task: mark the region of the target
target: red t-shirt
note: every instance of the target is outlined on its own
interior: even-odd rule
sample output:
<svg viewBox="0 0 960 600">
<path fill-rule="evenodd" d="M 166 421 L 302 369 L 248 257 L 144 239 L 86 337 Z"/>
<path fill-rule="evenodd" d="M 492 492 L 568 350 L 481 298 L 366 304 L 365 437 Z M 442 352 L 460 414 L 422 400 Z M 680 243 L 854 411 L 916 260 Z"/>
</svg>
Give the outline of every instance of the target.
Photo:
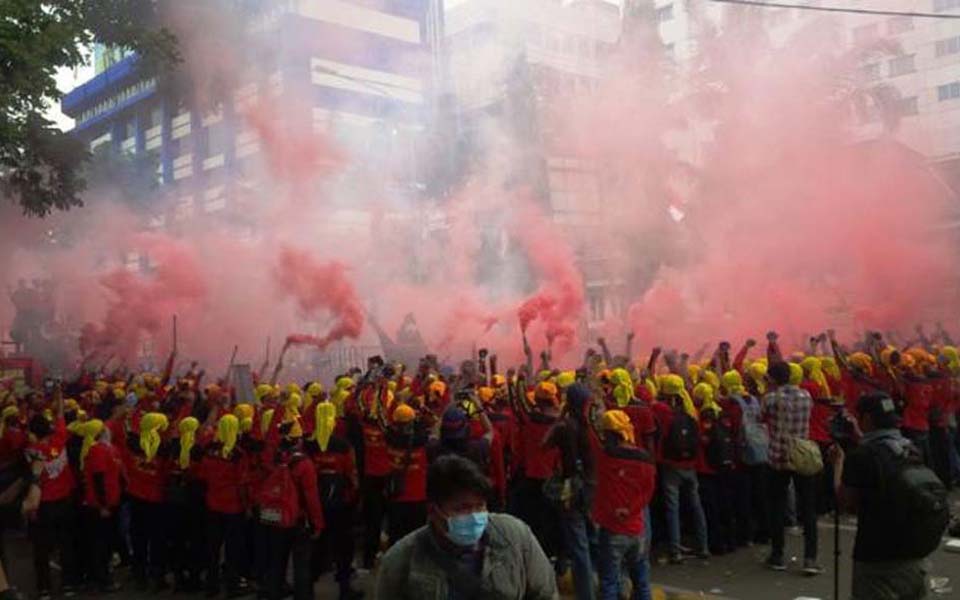
<svg viewBox="0 0 960 600">
<path fill-rule="evenodd" d="M 24 452 L 28 445 L 28 438 L 25 432 L 19 428 L 13 428 L 7 427 L 0 441 L 0 465 L 6 465 L 17 462 L 21 460 Z"/>
<path fill-rule="evenodd" d="M 70 497 L 76 485 L 76 479 L 72 468 L 69 463 L 66 447 L 68 433 L 63 418 L 59 418 L 55 424 L 53 433 L 45 439 L 29 445 L 26 452 L 31 462 L 39 461 L 43 464 L 40 476 L 41 501 L 46 502 L 61 500 Z"/>
<path fill-rule="evenodd" d="M 592 516 L 597 525 L 615 534 L 639 536 L 643 534 L 645 525 L 643 517 L 645 507 L 649 505 L 655 489 L 656 469 L 649 453 L 638 447 L 624 445 L 610 446 L 603 446 L 594 434 L 590 436 L 596 459 L 596 476 L 597 484 L 594 497 Z"/>
<path fill-rule="evenodd" d="M 830 404 L 829 398 L 823 397 L 819 390 L 819 386 L 812 384 L 808 386 L 806 382 L 800 386 L 811 393 L 811 387 L 816 387 L 820 397 L 815 397 L 810 393 L 814 401 L 811 409 L 809 427 L 809 435 L 811 440 L 820 443 L 828 443 L 831 441 L 830 432 L 830 420 L 834 413 L 834 411 Z"/>
<path fill-rule="evenodd" d="M 392 466 L 383 431 L 378 424 L 363 420 L 362 429 L 364 441 L 364 474 L 368 476 L 385 476 L 390 473 Z"/>
<path fill-rule="evenodd" d="M 219 447 L 215 446 L 209 450 L 200 463 L 198 471 L 199 476 L 206 483 L 205 504 L 209 511 L 225 514 L 241 514 L 247 509 L 247 503 L 244 492 L 247 488 L 247 460 L 240 450 L 235 448 L 231 456 L 225 459 L 221 456 Z"/>
<path fill-rule="evenodd" d="M 929 420 L 932 386 L 928 381 L 907 381 L 905 386 L 906 400 L 906 405 L 903 412 L 902 427 L 923 432 L 929 431 L 930 424 Z"/>
<path fill-rule="evenodd" d="M 663 451 L 663 441 L 669 434 L 674 416 L 674 408 L 664 402 L 656 401 L 652 404 L 652 409 L 660 434 L 661 441 L 658 443 L 656 457 L 658 462 L 672 467 L 678 469 L 694 469 L 698 460 L 694 459 L 684 461 L 680 461 L 664 458 Z"/>
<path fill-rule="evenodd" d="M 520 439 L 521 453 L 525 471 L 525 476 L 530 479 L 545 480 L 553 476 L 559 461 L 559 451 L 555 448 L 543 448 L 542 444 L 548 432 L 557 421 L 556 417 L 537 412 L 533 412 L 520 423 Z"/>
<path fill-rule="evenodd" d="M 934 378 L 930 380 L 930 387 L 931 395 L 930 406 L 931 426 L 939 428 L 943 428 L 947 427 L 950 411 L 953 406 L 953 391 L 952 380 L 948 377 L 944 376 Z"/>
<path fill-rule="evenodd" d="M 111 444 L 103 442 L 97 442 L 91 447 L 84 461 L 83 473 L 84 479 L 84 504 L 89 507 L 113 509 L 119 505 L 121 494 L 121 473 L 122 469 L 121 460 L 118 450 Z M 95 488 L 94 477 L 100 473 L 103 477 L 106 505 L 101 503 Z"/>
<path fill-rule="evenodd" d="M 428 465 L 426 448 L 427 436 L 415 434 L 411 447 L 408 437 L 392 432 L 387 432 L 386 439 L 392 472 L 404 472 L 404 483 L 400 494 L 390 500 L 397 502 L 424 502 L 426 498 L 426 477 Z M 407 457 L 409 447 L 409 465 Z"/>
<path fill-rule="evenodd" d="M 317 477 L 321 480 L 328 477 L 338 477 L 346 484 L 344 501 L 351 502 L 357 498 L 357 476 L 355 458 L 353 448 L 345 439 L 334 436 L 329 440 L 326 452 L 320 451 L 318 445 L 311 443 L 308 447 L 311 457 L 314 463 Z"/>
<path fill-rule="evenodd" d="M 148 463 L 142 453 L 134 451 L 125 446 L 121 454 L 127 478 L 127 493 L 131 496 L 140 500 L 148 502 L 158 503 L 164 501 L 164 491 L 167 473 L 167 466 L 164 461 L 157 457 Z"/>
<path fill-rule="evenodd" d="M 622 409 L 628 416 L 633 426 L 637 445 L 652 453 L 655 449 L 655 442 L 653 439 L 657 431 L 657 423 L 652 409 L 649 404 L 635 400 Z"/>
</svg>

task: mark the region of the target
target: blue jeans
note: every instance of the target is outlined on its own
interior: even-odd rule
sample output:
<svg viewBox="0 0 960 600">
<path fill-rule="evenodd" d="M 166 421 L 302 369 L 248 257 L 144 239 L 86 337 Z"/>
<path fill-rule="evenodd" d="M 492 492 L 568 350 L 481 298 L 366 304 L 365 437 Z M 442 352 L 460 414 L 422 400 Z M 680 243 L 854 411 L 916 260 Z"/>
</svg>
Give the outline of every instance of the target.
<svg viewBox="0 0 960 600">
<path fill-rule="evenodd" d="M 573 580 L 576 594 L 576 600 L 593 600 L 593 580 L 587 522 L 587 517 L 581 510 L 571 510 L 563 513 L 561 522 L 566 553 L 572 563 Z"/>
<path fill-rule="evenodd" d="M 672 554 L 679 554 L 681 533 L 680 528 L 680 495 L 683 494 L 692 514 L 698 550 L 704 553 L 708 552 L 707 526 L 703 509 L 700 501 L 697 475 L 693 469 L 679 469 L 664 464 L 662 475 L 666 508 L 670 549 Z"/>
<path fill-rule="evenodd" d="M 619 600 L 622 569 L 626 568 L 633 586 L 632 600 L 651 600 L 651 594 L 649 578 L 649 563 L 647 551 L 646 535 L 633 536 L 613 533 L 601 527 L 599 531 L 599 543 L 598 552 L 600 588 L 600 600 Z"/>
</svg>

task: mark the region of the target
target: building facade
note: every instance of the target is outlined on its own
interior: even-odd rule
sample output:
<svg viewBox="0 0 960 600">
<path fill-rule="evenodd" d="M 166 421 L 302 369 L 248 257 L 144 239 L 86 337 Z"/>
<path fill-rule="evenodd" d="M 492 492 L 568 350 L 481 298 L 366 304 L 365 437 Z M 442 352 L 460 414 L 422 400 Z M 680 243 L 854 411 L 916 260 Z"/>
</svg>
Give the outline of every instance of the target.
<svg viewBox="0 0 960 600">
<path fill-rule="evenodd" d="M 161 183 L 154 226 L 162 227 L 184 219 L 223 211 L 258 187 L 256 164 L 262 162 L 260 133 L 247 116 L 259 106 L 272 107 L 271 119 L 280 119 L 287 130 L 330 133 L 350 154 L 360 156 L 394 172 L 399 188 L 414 189 L 420 174 L 412 160 L 432 104 L 431 63 L 434 59 L 434 0 L 398 0 L 374 3 L 367 0 L 284 0 L 273 3 L 268 11 L 251 16 L 245 25 L 249 48 L 238 48 L 237 67 L 242 71 L 239 81 L 227 98 L 202 110 L 172 98 L 155 78 L 143 78 L 137 67 L 138 56 L 101 49 L 95 51 L 97 75 L 62 98 L 62 111 L 77 121 L 73 132 L 95 150 L 106 144 L 116 153 L 152 153 L 157 159 L 157 180 Z"/>
</svg>

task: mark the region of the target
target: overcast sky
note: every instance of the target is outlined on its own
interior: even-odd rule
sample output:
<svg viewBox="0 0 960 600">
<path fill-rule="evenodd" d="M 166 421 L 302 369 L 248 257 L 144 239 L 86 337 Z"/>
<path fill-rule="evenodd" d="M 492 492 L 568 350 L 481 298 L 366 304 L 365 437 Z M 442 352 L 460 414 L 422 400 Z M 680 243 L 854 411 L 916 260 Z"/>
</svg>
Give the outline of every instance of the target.
<svg viewBox="0 0 960 600">
<path fill-rule="evenodd" d="M 56 81 L 59 90 L 64 93 L 68 92 L 93 77 L 94 71 L 91 58 L 90 64 L 85 65 L 76 69 L 59 69 L 56 75 Z M 60 101 L 55 101 L 46 114 L 47 118 L 53 121 L 60 129 L 65 131 L 73 128 L 74 124 L 74 120 L 62 113 L 60 109 Z"/>
</svg>

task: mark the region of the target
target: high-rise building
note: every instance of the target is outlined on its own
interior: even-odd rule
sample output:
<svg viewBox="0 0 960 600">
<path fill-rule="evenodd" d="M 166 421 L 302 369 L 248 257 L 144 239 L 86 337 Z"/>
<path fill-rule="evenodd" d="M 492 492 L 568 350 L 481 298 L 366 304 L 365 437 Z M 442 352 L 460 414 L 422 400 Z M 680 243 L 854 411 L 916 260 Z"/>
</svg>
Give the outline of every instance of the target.
<svg viewBox="0 0 960 600">
<path fill-rule="evenodd" d="M 404 190 L 415 190 L 420 175 L 413 161 L 433 98 L 431 75 L 434 0 L 399 0 L 377 4 L 361 0 L 281 0 L 270 4 L 270 8 L 249 17 L 243 26 L 248 44 L 238 45 L 234 59 L 237 83 L 227 98 L 203 110 L 174 99 L 154 77 L 145 78 L 138 68 L 138 56 L 99 47 L 94 51 L 98 74 L 63 97 L 62 111 L 77 120 L 73 133 L 95 149 L 106 144 L 116 153 L 152 153 L 158 158 L 159 205 L 170 210 L 159 211 L 154 226 L 224 210 L 258 184 L 254 166 L 262 149 L 257 130 L 244 115 L 261 104 L 290 131 L 321 131 L 330 133 L 348 150 L 389 169 Z M 183 69 L 194 69 L 189 55 Z"/>
<path fill-rule="evenodd" d="M 600 167 L 560 142 L 551 108 L 560 101 L 569 106 L 578 102 L 590 103 L 606 71 L 606 60 L 615 50 L 621 34 L 621 2 L 602 0 L 528 0 L 510 3 L 497 0 L 457 0 L 449 2 L 446 18 L 446 40 L 449 56 L 450 81 L 457 108 L 457 126 L 461 152 L 497 156 L 505 172 L 496 174 L 519 187 L 533 190 L 554 222 L 573 240 L 585 229 L 598 226 L 601 217 L 602 177 Z M 624 310 L 618 296 L 609 290 L 617 285 L 605 273 L 603 257 L 590 255 L 590 248 L 573 243 L 579 265 L 584 274 L 589 307 L 587 324 L 596 323 Z M 495 240 L 487 245 L 504 251 L 502 223 L 495 223 L 484 235 Z"/>
</svg>

